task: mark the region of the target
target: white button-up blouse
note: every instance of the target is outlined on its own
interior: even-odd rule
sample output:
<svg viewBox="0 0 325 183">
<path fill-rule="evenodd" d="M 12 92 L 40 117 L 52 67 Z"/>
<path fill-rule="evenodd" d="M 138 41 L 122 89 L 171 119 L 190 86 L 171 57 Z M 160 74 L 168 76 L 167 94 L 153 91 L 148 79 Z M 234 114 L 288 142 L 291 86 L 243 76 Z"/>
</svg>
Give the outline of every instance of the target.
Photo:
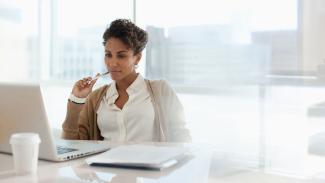
<svg viewBox="0 0 325 183">
<path fill-rule="evenodd" d="M 104 138 L 106 140 L 122 142 L 125 141 L 154 141 L 159 138 L 155 130 L 154 118 L 155 114 L 152 101 L 144 79 L 139 73 L 136 79 L 126 90 L 129 96 L 128 100 L 124 105 L 122 109 L 118 108 L 115 104 L 115 102 L 119 95 L 116 88 L 116 83 L 114 82 L 111 84 L 101 102 L 97 112 L 98 127 L 99 127 L 101 134 Z"/>
</svg>

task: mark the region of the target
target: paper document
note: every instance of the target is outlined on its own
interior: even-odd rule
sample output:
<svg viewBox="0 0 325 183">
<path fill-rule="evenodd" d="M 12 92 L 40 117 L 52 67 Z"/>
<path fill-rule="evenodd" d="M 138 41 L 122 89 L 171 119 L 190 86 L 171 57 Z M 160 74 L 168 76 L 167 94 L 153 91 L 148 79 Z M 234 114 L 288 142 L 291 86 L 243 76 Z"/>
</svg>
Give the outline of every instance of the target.
<svg viewBox="0 0 325 183">
<path fill-rule="evenodd" d="M 121 167 L 131 167 L 140 168 L 157 169 L 161 169 L 169 167 L 175 164 L 183 157 L 188 150 L 187 148 L 183 147 L 160 146 L 148 145 L 142 145 L 136 144 L 138 145 L 125 145 L 117 147 L 98 155 L 86 159 L 87 164 L 92 165 L 106 166 Z"/>
</svg>

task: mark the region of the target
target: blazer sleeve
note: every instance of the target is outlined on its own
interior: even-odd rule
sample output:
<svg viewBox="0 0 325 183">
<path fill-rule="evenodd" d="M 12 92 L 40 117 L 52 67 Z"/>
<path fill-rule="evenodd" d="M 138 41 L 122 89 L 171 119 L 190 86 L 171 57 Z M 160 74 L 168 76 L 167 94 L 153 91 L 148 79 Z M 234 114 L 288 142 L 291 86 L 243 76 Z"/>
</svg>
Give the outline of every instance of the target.
<svg viewBox="0 0 325 183">
<path fill-rule="evenodd" d="M 87 101 L 85 104 L 81 105 L 79 104 L 75 104 L 71 102 L 68 102 L 67 107 L 67 112 L 66 117 L 62 126 L 63 131 L 62 134 L 62 138 L 66 139 L 75 140 L 88 140 L 90 139 L 89 132 L 89 120 L 91 119 L 88 114 L 89 114 L 92 109 L 91 102 Z"/>
<path fill-rule="evenodd" d="M 165 118 L 165 122 L 167 126 L 168 130 L 168 141 L 177 142 L 191 142 L 191 137 L 190 132 L 187 127 L 185 117 L 183 105 L 181 103 L 176 93 L 172 88 L 166 81 L 162 80 L 161 87 L 161 96 L 160 101 L 163 112 L 163 114 Z"/>
</svg>

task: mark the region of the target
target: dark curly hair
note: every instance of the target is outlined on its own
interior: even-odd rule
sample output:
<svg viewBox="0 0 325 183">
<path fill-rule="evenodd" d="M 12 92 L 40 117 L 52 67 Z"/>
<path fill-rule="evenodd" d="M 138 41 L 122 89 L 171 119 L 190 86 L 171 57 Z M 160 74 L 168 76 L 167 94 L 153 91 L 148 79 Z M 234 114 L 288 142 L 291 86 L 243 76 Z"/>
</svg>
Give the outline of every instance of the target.
<svg viewBox="0 0 325 183">
<path fill-rule="evenodd" d="M 137 26 L 129 20 L 127 19 L 118 19 L 111 22 L 110 26 L 106 29 L 103 35 L 103 39 L 104 39 L 103 43 L 104 47 L 110 37 L 111 38 L 117 38 L 134 51 L 134 54 L 137 54 L 143 51 L 148 41 L 148 36 L 147 32 Z"/>
</svg>

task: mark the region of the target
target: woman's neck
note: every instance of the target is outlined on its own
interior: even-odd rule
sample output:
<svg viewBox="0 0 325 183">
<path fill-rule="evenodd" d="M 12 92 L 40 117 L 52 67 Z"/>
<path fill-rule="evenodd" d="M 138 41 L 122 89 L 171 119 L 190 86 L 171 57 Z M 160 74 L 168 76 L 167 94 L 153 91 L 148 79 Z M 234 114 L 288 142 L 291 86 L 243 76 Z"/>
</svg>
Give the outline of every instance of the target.
<svg viewBox="0 0 325 183">
<path fill-rule="evenodd" d="M 138 73 L 134 73 L 136 72 L 132 73 L 127 76 L 121 80 L 120 81 L 116 81 L 116 86 L 118 90 L 125 90 L 134 82 L 138 75 Z"/>
</svg>

